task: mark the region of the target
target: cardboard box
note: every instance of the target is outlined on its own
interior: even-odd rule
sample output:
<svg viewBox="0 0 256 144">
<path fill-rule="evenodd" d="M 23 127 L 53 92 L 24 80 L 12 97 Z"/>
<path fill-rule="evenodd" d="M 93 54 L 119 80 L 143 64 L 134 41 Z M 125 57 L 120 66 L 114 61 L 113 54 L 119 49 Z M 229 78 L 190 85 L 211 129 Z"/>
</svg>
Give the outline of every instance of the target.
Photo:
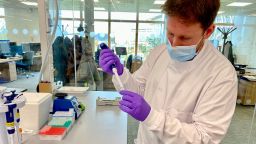
<svg viewBox="0 0 256 144">
<path fill-rule="evenodd" d="M 52 93 L 52 85 L 53 84 L 49 83 L 40 82 L 39 85 L 39 92 L 48 93 Z"/>
<path fill-rule="evenodd" d="M 250 81 L 242 79 L 239 80 L 238 91 L 238 101 L 242 102 L 241 103 L 241 104 L 246 105 L 255 105 L 256 101 L 256 82 L 254 81 Z"/>
</svg>

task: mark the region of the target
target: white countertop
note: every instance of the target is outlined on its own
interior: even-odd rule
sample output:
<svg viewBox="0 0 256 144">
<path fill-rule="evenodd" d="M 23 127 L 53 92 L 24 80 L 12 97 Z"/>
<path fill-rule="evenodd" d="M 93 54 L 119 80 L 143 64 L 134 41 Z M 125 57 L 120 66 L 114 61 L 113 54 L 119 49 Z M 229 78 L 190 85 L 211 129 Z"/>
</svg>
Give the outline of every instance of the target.
<svg viewBox="0 0 256 144">
<path fill-rule="evenodd" d="M 117 96 L 121 96 L 116 92 L 112 92 L 92 91 L 88 91 L 84 96 L 78 97 L 78 100 L 86 105 L 86 110 L 75 123 L 74 125 L 66 136 L 62 141 L 40 141 L 38 135 L 32 136 L 26 140 L 25 140 L 24 144 L 127 144 L 127 114 L 123 112 L 116 106 L 96 106 L 96 101 L 97 97 L 107 97 L 114 98 Z"/>
</svg>

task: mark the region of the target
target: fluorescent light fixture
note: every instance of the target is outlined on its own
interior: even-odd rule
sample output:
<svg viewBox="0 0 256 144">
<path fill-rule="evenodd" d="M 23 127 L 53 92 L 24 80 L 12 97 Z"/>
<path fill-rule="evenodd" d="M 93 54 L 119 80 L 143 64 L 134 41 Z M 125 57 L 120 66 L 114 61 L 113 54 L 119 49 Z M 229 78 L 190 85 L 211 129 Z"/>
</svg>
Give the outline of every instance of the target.
<svg viewBox="0 0 256 144">
<path fill-rule="evenodd" d="M 165 0 L 155 0 L 154 3 L 154 4 L 158 4 L 161 5 L 165 3 Z"/>
<path fill-rule="evenodd" d="M 222 14 L 226 12 L 224 11 L 218 11 L 218 14 Z"/>
<path fill-rule="evenodd" d="M 149 9 L 149 12 L 161 12 L 161 9 Z"/>
<path fill-rule="evenodd" d="M 101 7 L 94 7 L 94 10 L 98 11 L 102 11 L 107 10 L 105 8 Z"/>
<path fill-rule="evenodd" d="M 226 6 L 231 6 L 242 7 L 247 6 L 252 4 L 253 3 L 243 2 L 234 2 L 229 4 Z"/>
<path fill-rule="evenodd" d="M 26 5 L 33 6 L 37 6 L 39 4 L 35 2 L 22 1 L 24 2 L 20 2 Z"/>
<path fill-rule="evenodd" d="M 100 2 L 98 0 L 94 0 L 94 2 Z M 81 0 L 82 3 L 84 0 Z"/>
<path fill-rule="evenodd" d="M 255 14 L 251 14 L 247 16 L 256 16 L 256 12 Z"/>
</svg>

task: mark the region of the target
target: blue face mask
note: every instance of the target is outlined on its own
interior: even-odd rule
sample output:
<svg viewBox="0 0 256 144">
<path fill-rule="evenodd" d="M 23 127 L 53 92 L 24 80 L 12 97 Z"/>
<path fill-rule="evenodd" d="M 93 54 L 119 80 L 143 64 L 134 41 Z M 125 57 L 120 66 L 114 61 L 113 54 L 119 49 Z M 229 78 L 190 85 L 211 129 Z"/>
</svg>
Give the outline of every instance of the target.
<svg viewBox="0 0 256 144">
<path fill-rule="evenodd" d="M 185 46 L 180 46 L 172 47 L 168 39 L 167 41 L 167 45 L 166 43 L 168 51 L 168 52 L 171 58 L 177 61 L 183 62 L 188 61 L 192 59 L 197 55 L 196 50 L 197 45 Z"/>
</svg>

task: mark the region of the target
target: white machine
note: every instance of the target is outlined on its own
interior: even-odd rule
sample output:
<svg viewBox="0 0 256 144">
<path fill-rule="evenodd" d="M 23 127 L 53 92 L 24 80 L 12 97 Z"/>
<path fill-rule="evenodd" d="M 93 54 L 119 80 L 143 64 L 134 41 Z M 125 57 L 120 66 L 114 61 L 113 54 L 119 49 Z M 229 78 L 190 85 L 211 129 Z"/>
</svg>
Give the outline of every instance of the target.
<svg viewBox="0 0 256 144">
<path fill-rule="evenodd" d="M 15 91 L 11 91 L 13 92 L 8 92 L 0 93 L 0 144 L 21 144 L 21 135 L 19 129 L 19 124 L 20 120 L 19 113 L 19 109 L 23 107 L 25 104 L 26 100 L 24 96 L 21 95 L 23 94 L 16 94 Z"/>
</svg>

